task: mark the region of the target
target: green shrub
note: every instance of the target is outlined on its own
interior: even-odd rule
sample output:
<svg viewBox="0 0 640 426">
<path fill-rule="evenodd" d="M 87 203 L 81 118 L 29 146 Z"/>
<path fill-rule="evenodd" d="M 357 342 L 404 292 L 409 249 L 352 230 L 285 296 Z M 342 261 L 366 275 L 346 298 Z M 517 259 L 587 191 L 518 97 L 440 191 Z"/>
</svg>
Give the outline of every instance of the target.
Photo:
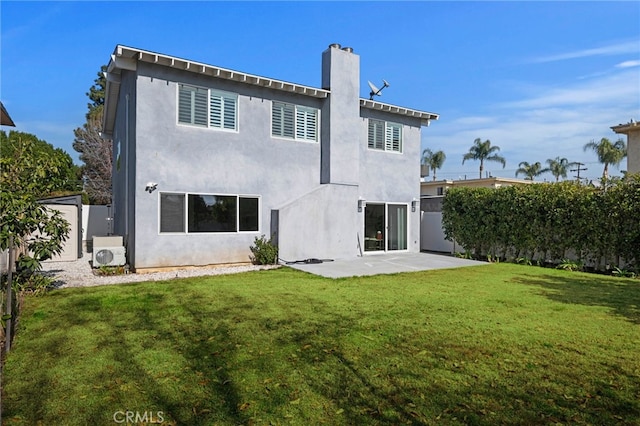
<svg viewBox="0 0 640 426">
<path fill-rule="evenodd" d="M 612 275 L 619 277 L 634 278 L 636 278 L 637 274 L 634 271 L 626 269 L 615 267 L 612 271 Z"/>
<path fill-rule="evenodd" d="M 254 245 L 250 246 L 252 254 L 250 258 L 253 264 L 260 265 L 276 264 L 278 259 L 278 247 L 272 243 L 272 239 L 268 239 L 263 235 L 259 237 L 255 237 L 254 241 Z"/>
<path fill-rule="evenodd" d="M 121 266 L 112 266 L 102 265 L 98 268 L 93 270 L 94 275 L 103 276 L 123 275 L 129 273 L 129 265 Z"/>
<path fill-rule="evenodd" d="M 34 272 L 29 270 L 22 270 L 15 273 L 12 278 L 12 287 L 15 292 L 21 293 L 21 292 L 38 295 L 43 294 L 53 285 L 54 280 L 51 278 L 38 272 Z M 7 281 L 7 275 L 2 275 L 1 284 L 3 290 L 6 289 Z"/>
<path fill-rule="evenodd" d="M 556 269 L 559 269 L 571 271 L 577 271 L 582 270 L 583 266 L 582 262 L 574 261 L 570 259 L 562 259 L 561 263 L 556 266 Z"/>
<path fill-rule="evenodd" d="M 518 263 L 535 264 L 559 264 L 562 269 L 581 269 L 585 264 L 599 271 L 608 269 L 608 265 L 620 267 L 626 265 L 631 269 L 638 269 L 640 265 L 640 223 L 637 213 L 640 209 L 640 174 L 628 174 L 625 178 L 608 183 L 606 187 L 595 188 L 571 182 L 504 187 L 498 189 L 461 187 L 448 189 L 443 202 L 443 227 L 446 238 L 457 243 L 477 259 L 515 258 Z M 567 258 L 576 259 L 573 263 L 566 262 Z"/>
</svg>

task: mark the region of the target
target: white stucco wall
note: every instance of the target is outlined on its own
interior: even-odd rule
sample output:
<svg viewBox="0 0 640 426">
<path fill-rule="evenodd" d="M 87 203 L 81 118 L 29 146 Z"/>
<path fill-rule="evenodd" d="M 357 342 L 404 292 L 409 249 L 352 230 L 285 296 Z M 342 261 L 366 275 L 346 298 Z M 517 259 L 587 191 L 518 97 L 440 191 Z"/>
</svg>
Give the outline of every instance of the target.
<svg viewBox="0 0 640 426">
<path fill-rule="evenodd" d="M 313 191 L 294 201 L 278 208 L 278 240 L 280 255 L 282 259 L 289 261 L 313 258 L 332 259 L 353 257 L 358 255 L 358 235 L 361 225 L 361 218 L 357 210 L 357 201 L 358 187 L 349 185 L 327 184 L 318 187 Z"/>
<path fill-rule="evenodd" d="M 422 212 L 421 225 L 421 250 L 451 253 L 454 253 L 454 243 L 445 239 L 444 231 L 442 227 L 442 212 Z"/>
</svg>

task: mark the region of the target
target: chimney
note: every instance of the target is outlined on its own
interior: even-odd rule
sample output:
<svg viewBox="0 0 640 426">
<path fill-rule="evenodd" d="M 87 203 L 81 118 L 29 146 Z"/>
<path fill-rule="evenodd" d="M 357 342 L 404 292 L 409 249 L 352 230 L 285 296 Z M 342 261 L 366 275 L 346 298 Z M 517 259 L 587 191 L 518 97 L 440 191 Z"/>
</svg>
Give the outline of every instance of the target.
<svg viewBox="0 0 640 426">
<path fill-rule="evenodd" d="M 330 45 L 322 54 L 322 88 L 331 92 L 322 109 L 321 127 L 321 158 L 321 183 L 359 184 L 359 145 L 363 137 L 360 116 L 360 86 L 360 79 L 359 56 L 354 53 L 351 47 L 342 48 L 340 44 L 335 43 Z"/>
</svg>

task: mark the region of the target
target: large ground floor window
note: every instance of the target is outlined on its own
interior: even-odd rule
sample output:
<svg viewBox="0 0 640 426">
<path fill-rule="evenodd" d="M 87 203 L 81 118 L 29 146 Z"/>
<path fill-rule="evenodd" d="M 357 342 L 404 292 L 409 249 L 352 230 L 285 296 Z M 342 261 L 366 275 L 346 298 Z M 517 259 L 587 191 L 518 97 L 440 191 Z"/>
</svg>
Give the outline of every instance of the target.
<svg viewBox="0 0 640 426">
<path fill-rule="evenodd" d="M 408 208 L 407 204 L 373 203 L 367 202 L 364 212 L 365 216 L 364 225 L 364 229 L 365 251 L 369 252 L 382 251 L 407 250 L 407 239 L 408 235 L 407 222 L 407 216 Z"/>
<path fill-rule="evenodd" d="M 160 193 L 160 233 L 209 233 L 232 232 L 259 232 L 259 196 L 204 194 L 180 193 Z"/>
</svg>

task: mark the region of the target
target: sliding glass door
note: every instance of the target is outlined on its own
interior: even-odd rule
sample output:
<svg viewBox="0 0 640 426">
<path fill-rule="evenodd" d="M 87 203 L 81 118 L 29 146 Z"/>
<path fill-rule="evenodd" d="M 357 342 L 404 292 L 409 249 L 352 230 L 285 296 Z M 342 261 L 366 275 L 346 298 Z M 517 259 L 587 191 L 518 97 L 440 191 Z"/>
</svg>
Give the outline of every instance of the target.
<svg viewBox="0 0 640 426">
<path fill-rule="evenodd" d="M 365 207 L 364 240 L 364 248 L 366 252 L 383 251 L 385 250 L 386 223 L 386 211 L 385 204 L 381 204 L 367 203 Z"/>
<path fill-rule="evenodd" d="M 407 205 L 401 204 L 367 203 L 365 207 L 364 236 L 364 250 L 367 252 L 405 250 L 407 249 Z"/>
<path fill-rule="evenodd" d="M 388 212 L 388 233 L 387 246 L 388 250 L 407 250 L 407 205 L 398 205 L 390 204 L 387 206 Z"/>
</svg>

